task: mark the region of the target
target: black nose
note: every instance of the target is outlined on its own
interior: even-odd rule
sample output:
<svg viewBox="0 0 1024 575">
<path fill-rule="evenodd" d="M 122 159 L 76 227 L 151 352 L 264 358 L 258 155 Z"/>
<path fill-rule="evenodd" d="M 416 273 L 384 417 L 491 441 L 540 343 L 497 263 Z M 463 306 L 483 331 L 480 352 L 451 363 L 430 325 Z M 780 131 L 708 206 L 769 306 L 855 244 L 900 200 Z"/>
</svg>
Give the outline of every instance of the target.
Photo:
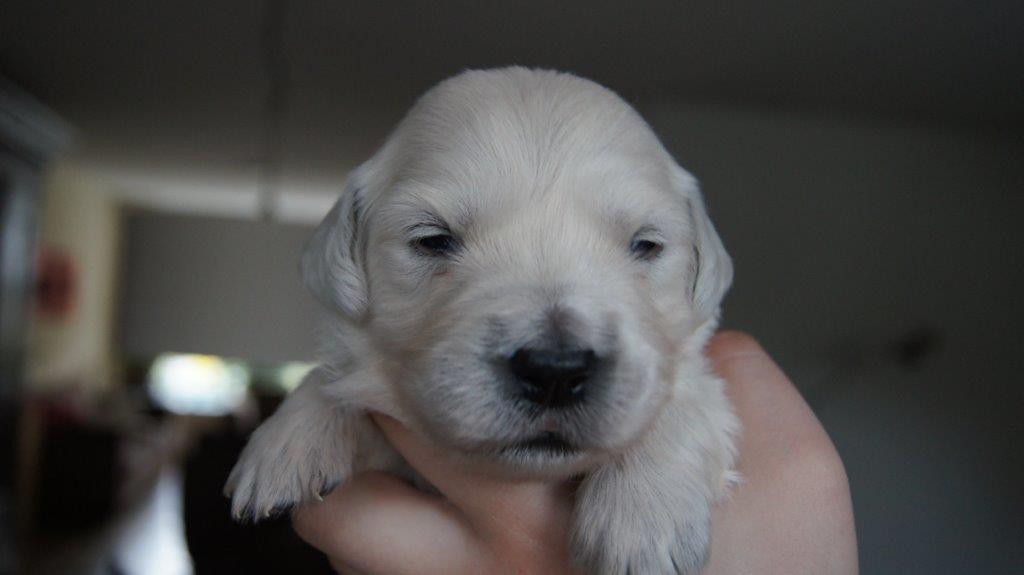
<svg viewBox="0 0 1024 575">
<path fill-rule="evenodd" d="M 591 377 L 598 360 L 593 350 L 568 350 L 553 348 L 521 348 L 515 352 L 508 362 L 511 370 L 521 383 L 524 396 L 530 401 L 539 405 L 552 408 L 567 407 L 583 399 L 586 381 Z"/>
</svg>

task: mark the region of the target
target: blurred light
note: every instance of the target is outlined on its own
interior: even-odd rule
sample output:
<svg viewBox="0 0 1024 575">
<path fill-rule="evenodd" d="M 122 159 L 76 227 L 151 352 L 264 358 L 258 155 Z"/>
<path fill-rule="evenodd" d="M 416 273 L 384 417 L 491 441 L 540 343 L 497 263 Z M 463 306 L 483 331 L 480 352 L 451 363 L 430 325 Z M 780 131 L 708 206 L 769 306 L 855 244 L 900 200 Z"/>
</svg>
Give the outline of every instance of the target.
<svg viewBox="0 0 1024 575">
<path fill-rule="evenodd" d="M 163 354 L 154 361 L 149 372 L 148 390 L 154 402 L 163 408 L 174 413 L 204 415 L 222 415 L 232 412 L 244 402 L 250 378 L 249 370 L 243 363 L 226 361 L 216 356 L 184 354 Z"/>
<path fill-rule="evenodd" d="M 315 364 L 302 362 L 289 362 L 280 367 L 278 371 L 277 378 L 281 389 L 286 393 L 290 393 L 300 385 L 305 377 L 315 366 Z"/>
</svg>

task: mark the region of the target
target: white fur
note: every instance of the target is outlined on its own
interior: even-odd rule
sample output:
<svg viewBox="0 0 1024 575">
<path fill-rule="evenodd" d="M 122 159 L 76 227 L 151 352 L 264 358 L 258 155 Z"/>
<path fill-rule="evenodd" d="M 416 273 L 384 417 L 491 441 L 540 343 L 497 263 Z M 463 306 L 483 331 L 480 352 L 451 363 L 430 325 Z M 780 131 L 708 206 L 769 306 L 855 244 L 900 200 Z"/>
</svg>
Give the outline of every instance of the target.
<svg viewBox="0 0 1024 575">
<path fill-rule="evenodd" d="M 362 470 L 383 469 L 408 474 L 409 470 L 368 421 L 367 410 L 384 411 L 468 460 L 487 463 L 506 473 L 558 479 L 585 473 L 577 496 L 572 542 L 574 557 L 590 573 L 694 573 L 709 553 L 709 509 L 733 481 L 734 439 L 738 426 L 720 380 L 711 375 L 700 351 L 717 324 L 718 308 L 732 278 L 732 265 L 706 213 L 695 180 L 672 159 L 636 112 L 609 90 L 569 74 L 514 68 L 467 72 L 441 83 L 421 98 L 374 157 L 353 173 L 341 198 L 314 234 L 302 259 L 306 285 L 331 312 L 322 365 L 253 436 L 228 482 L 236 517 L 257 519 L 279 509 L 310 500 Z M 518 349 L 556 334 L 611 360 L 580 406 L 555 412 L 528 411 L 512 392 L 516 384 L 500 366 Z M 511 453 L 502 448 L 552 430 L 580 449 L 575 454 Z M 418 238 L 449 231 L 458 239 L 458 249 L 445 257 L 428 256 L 414 246 Z M 635 239 L 653 240 L 665 246 L 657 258 L 645 260 L 630 251 Z"/>
</svg>

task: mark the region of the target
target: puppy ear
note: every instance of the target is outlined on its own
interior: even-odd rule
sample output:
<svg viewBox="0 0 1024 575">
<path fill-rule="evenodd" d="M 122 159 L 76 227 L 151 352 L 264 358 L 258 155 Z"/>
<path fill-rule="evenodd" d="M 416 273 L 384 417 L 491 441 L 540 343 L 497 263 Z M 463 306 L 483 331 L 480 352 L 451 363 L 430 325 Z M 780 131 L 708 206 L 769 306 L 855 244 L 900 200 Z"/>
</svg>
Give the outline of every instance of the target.
<svg viewBox="0 0 1024 575">
<path fill-rule="evenodd" d="M 694 309 L 701 324 L 712 319 L 717 320 L 721 302 L 730 286 L 733 278 L 733 265 L 727 252 L 707 213 L 696 179 L 682 168 L 676 165 L 673 170 L 675 184 L 686 200 L 693 229 L 693 285 L 691 291 Z"/>
<path fill-rule="evenodd" d="M 365 166 L 361 166 L 354 171 L 347 181 L 344 192 L 316 229 L 306 245 L 301 258 L 301 274 L 307 288 L 322 304 L 352 319 L 361 318 L 368 304 L 365 276 L 360 253 L 360 245 L 362 230 L 362 204 Z"/>
</svg>

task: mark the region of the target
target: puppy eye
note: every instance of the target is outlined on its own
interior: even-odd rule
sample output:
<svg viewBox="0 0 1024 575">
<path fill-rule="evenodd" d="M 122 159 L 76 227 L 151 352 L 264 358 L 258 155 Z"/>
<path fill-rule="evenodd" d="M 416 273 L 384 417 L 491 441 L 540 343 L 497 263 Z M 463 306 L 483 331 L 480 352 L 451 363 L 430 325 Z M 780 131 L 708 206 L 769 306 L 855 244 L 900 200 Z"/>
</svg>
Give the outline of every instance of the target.
<svg viewBox="0 0 1024 575">
<path fill-rule="evenodd" d="M 431 256 L 440 257 L 449 255 L 457 249 L 458 245 L 458 241 L 453 235 L 447 234 L 437 234 L 418 238 L 412 242 L 415 248 L 424 253 Z"/>
<path fill-rule="evenodd" d="M 632 243 L 630 248 L 633 255 L 641 260 L 650 261 L 656 258 L 660 255 L 664 248 L 663 244 L 651 240 L 643 239 L 635 239 Z"/>
</svg>

